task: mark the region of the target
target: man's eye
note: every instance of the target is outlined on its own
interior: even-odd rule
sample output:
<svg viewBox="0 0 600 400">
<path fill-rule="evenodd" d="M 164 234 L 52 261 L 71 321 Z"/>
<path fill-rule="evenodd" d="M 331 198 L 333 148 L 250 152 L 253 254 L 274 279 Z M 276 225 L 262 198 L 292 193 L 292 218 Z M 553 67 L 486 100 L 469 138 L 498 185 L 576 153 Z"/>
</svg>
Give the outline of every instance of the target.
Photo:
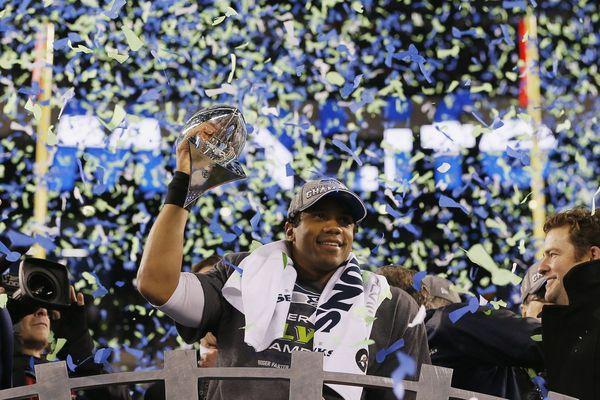
<svg viewBox="0 0 600 400">
<path fill-rule="evenodd" d="M 344 226 L 348 226 L 352 224 L 353 223 L 353 219 L 350 217 L 343 217 L 341 218 L 340 219 L 340 224 Z"/>
</svg>

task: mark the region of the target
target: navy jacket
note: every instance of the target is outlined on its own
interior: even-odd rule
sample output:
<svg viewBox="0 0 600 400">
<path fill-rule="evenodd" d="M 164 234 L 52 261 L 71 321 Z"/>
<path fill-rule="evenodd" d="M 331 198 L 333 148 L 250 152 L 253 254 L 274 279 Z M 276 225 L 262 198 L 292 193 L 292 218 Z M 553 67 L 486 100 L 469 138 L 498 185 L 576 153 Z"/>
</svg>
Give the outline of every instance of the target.
<svg viewBox="0 0 600 400">
<path fill-rule="evenodd" d="M 569 306 L 549 305 L 543 307 L 542 315 L 544 355 L 547 361 L 548 385 L 551 390 L 583 400 L 595 400 L 600 399 L 600 260 L 578 264 L 565 275 L 563 281 L 569 300 Z"/>
<path fill-rule="evenodd" d="M 0 311 L 0 389 L 12 388 L 13 351 L 14 346 L 13 331 L 13 326 L 11 318 L 7 309 L 3 307 Z"/>
<path fill-rule="evenodd" d="M 522 367 L 533 368 L 537 370 L 543 370 L 543 358 L 540 343 L 531 338 L 535 335 L 541 333 L 541 325 L 538 320 L 531 318 L 524 318 L 506 309 L 493 310 L 481 307 L 474 313 L 466 313 L 453 324 L 449 317 L 450 312 L 466 306 L 465 302 L 427 311 L 426 324 L 432 364 L 453 369 L 452 387 L 517 400 L 524 399 L 523 394 L 531 391 L 533 386 Z"/>
</svg>

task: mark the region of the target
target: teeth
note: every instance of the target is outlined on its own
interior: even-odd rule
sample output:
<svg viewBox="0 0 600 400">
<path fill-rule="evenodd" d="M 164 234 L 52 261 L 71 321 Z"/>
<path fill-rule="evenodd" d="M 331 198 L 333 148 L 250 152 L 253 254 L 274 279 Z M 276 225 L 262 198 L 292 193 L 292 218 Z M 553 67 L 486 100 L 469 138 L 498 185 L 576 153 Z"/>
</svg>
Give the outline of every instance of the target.
<svg viewBox="0 0 600 400">
<path fill-rule="evenodd" d="M 337 243 L 333 242 L 320 242 L 320 244 L 324 245 L 328 245 L 340 247 L 341 246 Z"/>
</svg>

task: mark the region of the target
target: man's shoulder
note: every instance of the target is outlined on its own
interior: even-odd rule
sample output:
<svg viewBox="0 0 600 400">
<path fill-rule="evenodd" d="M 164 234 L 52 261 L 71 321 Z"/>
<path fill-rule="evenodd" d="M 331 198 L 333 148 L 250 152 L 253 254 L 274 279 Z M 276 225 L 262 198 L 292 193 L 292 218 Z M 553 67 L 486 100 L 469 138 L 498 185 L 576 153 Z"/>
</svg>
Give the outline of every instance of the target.
<svg viewBox="0 0 600 400">
<path fill-rule="evenodd" d="M 390 286 L 390 289 L 392 296 L 390 304 L 392 304 L 396 307 L 399 307 L 406 310 L 417 310 L 419 307 L 413 297 L 404 290 L 397 287 Z"/>
<path fill-rule="evenodd" d="M 206 273 L 198 273 L 195 275 L 204 275 L 211 276 L 215 274 L 221 276 L 222 280 L 228 278 L 239 266 L 243 259 L 247 257 L 251 253 L 247 252 L 234 252 L 223 255 L 220 261 L 215 264 L 214 268 Z"/>
<path fill-rule="evenodd" d="M 227 267 L 234 270 L 233 266 L 238 266 L 242 261 L 245 258 L 251 253 L 249 252 L 232 252 L 234 253 L 229 253 L 224 255 L 222 258 L 226 267 Z"/>
<path fill-rule="evenodd" d="M 391 298 L 385 299 L 383 301 L 378 309 L 376 314 L 378 318 L 387 318 L 391 321 L 395 318 L 401 318 L 408 321 L 417 313 L 419 307 L 414 299 L 405 291 L 396 287 L 390 286 Z"/>
</svg>

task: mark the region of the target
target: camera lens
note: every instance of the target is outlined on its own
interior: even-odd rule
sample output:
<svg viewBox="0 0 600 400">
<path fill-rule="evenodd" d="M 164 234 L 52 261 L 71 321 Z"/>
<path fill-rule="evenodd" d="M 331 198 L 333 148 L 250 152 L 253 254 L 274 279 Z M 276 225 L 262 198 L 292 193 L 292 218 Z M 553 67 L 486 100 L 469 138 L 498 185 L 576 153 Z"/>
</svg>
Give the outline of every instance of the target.
<svg viewBox="0 0 600 400">
<path fill-rule="evenodd" d="M 28 282 L 28 287 L 31 293 L 37 298 L 41 300 L 47 301 L 51 301 L 55 297 L 57 289 L 56 285 L 53 281 L 48 275 L 40 273 L 34 273 L 29 276 Z"/>
</svg>

